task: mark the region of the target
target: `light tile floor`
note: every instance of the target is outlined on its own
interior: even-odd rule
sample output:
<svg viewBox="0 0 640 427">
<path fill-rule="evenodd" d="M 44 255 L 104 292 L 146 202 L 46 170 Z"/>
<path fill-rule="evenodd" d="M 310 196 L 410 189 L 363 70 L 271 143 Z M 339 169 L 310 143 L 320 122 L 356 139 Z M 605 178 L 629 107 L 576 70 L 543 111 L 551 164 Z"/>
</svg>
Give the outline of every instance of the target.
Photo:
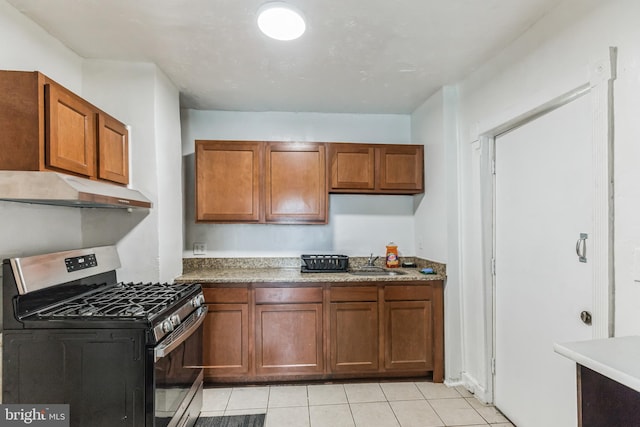
<svg viewBox="0 0 640 427">
<path fill-rule="evenodd" d="M 294 385 L 221 388 L 205 388 L 202 416 L 215 416 L 266 413 L 266 427 L 432 427 L 457 426 L 478 427 L 482 426 L 501 427 L 514 427 L 495 407 L 481 403 L 462 387 L 451 388 L 444 385 L 427 382 L 383 382 L 373 383 Z"/>
</svg>

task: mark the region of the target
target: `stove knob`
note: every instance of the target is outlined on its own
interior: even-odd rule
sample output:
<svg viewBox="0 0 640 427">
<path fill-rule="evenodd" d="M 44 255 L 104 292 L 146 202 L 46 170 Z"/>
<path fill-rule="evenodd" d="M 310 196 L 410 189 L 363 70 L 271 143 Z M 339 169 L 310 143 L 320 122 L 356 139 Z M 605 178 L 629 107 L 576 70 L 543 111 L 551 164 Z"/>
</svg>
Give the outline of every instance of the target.
<svg viewBox="0 0 640 427">
<path fill-rule="evenodd" d="M 197 308 L 199 308 L 202 304 L 204 302 L 204 298 L 203 295 L 196 295 L 191 301 L 191 303 L 192 307 Z"/>
<path fill-rule="evenodd" d="M 170 320 L 174 328 L 178 326 L 180 323 L 180 318 L 178 314 L 175 314 L 170 317 Z"/>
<path fill-rule="evenodd" d="M 169 333 L 173 331 L 174 327 L 173 322 L 172 324 L 171 320 L 166 320 L 162 322 L 161 327 L 161 328 L 164 333 Z"/>
</svg>

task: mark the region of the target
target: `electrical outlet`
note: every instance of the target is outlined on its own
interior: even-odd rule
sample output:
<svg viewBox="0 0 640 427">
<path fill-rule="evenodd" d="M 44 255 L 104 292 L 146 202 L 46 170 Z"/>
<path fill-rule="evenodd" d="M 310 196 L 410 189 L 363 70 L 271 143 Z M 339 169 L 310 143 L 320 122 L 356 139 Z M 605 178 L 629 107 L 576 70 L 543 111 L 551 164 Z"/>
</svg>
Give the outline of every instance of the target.
<svg viewBox="0 0 640 427">
<path fill-rule="evenodd" d="M 193 244 L 193 254 L 196 255 L 205 255 L 207 250 L 207 246 L 206 243 L 199 243 L 197 242 Z"/>
<path fill-rule="evenodd" d="M 635 248 L 633 254 L 633 280 L 636 282 L 640 282 L 640 248 Z"/>
</svg>

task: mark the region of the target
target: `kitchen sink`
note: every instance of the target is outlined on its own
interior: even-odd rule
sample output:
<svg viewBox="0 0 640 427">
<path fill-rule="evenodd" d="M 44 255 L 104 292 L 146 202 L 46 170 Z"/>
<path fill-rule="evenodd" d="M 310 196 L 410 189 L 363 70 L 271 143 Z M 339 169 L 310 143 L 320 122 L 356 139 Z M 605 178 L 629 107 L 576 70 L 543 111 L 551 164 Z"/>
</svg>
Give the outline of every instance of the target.
<svg viewBox="0 0 640 427">
<path fill-rule="evenodd" d="M 403 271 L 395 270 L 380 268 L 374 268 L 368 267 L 370 268 L 365 268 L 354 270 L 349 270 L 349 274 L 360 276 L 396 276 L 408 274 Z"/>
</svg>

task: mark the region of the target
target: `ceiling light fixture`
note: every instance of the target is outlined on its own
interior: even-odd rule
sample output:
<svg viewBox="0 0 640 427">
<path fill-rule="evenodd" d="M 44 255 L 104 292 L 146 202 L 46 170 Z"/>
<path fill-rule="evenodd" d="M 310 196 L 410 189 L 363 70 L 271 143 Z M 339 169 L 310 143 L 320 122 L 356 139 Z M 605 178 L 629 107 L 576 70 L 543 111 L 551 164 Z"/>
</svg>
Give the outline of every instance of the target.
<svg viewBox="0 0 640 427">
<path fill-rule="evenodd" d="M 258 12 L 257 24 L 261 31 L 266 35 L 275 39 L 285 41 L 297 39 L 306 31 L 306 25 L 302 14 L 293 7 L 283 2 L 270 2 L 261 6 Z"/>
</svg>

